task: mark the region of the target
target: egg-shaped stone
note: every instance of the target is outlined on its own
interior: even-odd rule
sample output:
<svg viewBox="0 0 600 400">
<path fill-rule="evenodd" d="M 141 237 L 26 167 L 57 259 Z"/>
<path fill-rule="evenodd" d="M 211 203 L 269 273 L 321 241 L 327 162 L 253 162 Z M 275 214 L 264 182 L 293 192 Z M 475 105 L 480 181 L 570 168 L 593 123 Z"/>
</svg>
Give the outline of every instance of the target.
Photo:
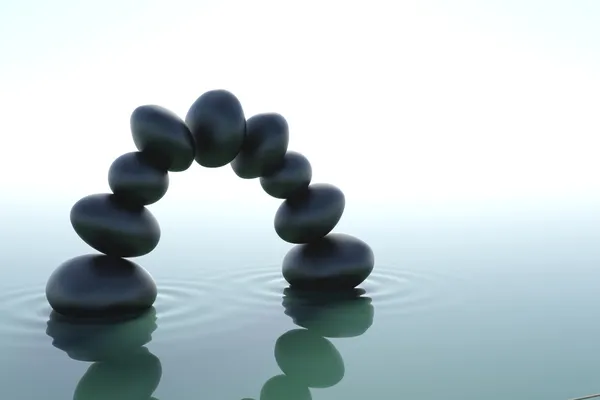
<svg viewBox="0 0 600 400">
<path fill-rule="evenodd" d="M 108 180 L 110 188 L 119 200 L 129 204 L 142 206 L 152 204 L 160 200 L 167 192 L 169 185 L 169 179 L 168 172 L 161 169 L 156 166 L 150 161 L 145 153 L 139 152 L 132 152 L 121 155 L 110 165 L 108 176 Z"/>
<path fill-rule="evenodd" d="M 272 197 L 282 199 L 286 199 L 306 189 L 310 184 L 312 177 L 312 168 L 308 159 L 300 153 L 292 151 L 288 151 L 285 155 L 278 167 L 265 176 L 261 176 L 260 183 L 264 191 Z"/>
<path fill-rule="evenodd" d="M 130 118 L 130 126 L 134 142 L 138 150 L 146 153 L 153 164 L 166 171 L 179 172 L 187 170 L 194 161 L 195 153 L 195 144 L 190 131 L 184 121 L 173 112 L 157 105 L 144 105 L 135 109 Z"/>
<path fill-rule="evenodd" d="M 185 118 L 186 123 L 190 130 L 195 142 L 196 148 L 195 161 L 205 167 L 215 168 L 223 166 L 229 163 L 237 156 L 243 145 L 246 129 L 246 122 L 244 113 L 240 102 L 233 94 L 225 90 L 213 90 L 203 94 L 192 104 Z"/>
<path fill-rule="evenodd" d="M 271 113 L 259 114 L 248 119 L 246 123 L 246 133 L 243 145 L 240 151 L 236 157 L 231 163 L 232 168 L 237 175 L 244 179 L 250 179 L 257 178 L 271 171 L 281 163 L 287 150 L 289 139 L 289 130 L 287 122 L 281 114 Z"/>
<path fill-rule="evenodd" d="M 60 265 L 51 275 L 46 286 L 46 297 L 51 307 L 58 313 L 68 317 L 85 318 L 119 316 L 137 316 L 150 309 L 157 297 L 157 288 L 150 274 L 140 266 L 130 261 L 120 258 L 101 255 L 84 255 L 69 260 Z"/>
<path fill-rule="evenodd" d="M 71 224 L 79 237 L 91 247 L 104 254 L 117 257 L 138 257 L 150 253 L 159 243 L 161 232 L 158 222 L 147 208 L 140 206 L 131 206 L 122 202 L 113 194 L 92 194 L 81 199 L 73 205 L 70 215 Z"/>
<path fill-rule="evenodd" d="M 372 250 L 366 243 L 359 239 L 349 235 L 337 233 L 332 233 L 317 241 L 306 244 L 294 246 L 284 257 L 282 268 L 282 273 L 285 280 L 294 288 L 312 290 L 325 290 L 329 291 L 351 289 L 362 283 L 372 272 L 374 265 L 374 254 Z"/>
<path fill-rule="evenodd" d="M 330 184 L 311 184 L 307 189 L 284 201 L 276 212 L 274 224 L 277 234 L 285 241 L 298 244 L 311 242 L 320 239 L 333 230 L 341 218 L 345 207 L 345 197 L 341 190 Z"/>
</svg>

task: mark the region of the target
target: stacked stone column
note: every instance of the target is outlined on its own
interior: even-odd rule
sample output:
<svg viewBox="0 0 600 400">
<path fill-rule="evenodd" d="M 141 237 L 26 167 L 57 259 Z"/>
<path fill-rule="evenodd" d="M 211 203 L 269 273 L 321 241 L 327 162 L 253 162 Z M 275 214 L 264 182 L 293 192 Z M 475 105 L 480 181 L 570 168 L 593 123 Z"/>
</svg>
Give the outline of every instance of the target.
<svg viewBox="0 0 600 400">
<path fill-rule="evenodd" d="M 56 312 L 71 316 L 96 316 L 138 314 L 151 307 L 157 297 L 157 289 L 150 275 L 141 267 L 125 259 L 149 254 L 158 244 L 161 234 L 159 224 L 147 207 L 158 201 L 166 194 L 169 184 L 169 172 L 183 172 L 195 161 L 203 167 L 216 168 L 230 163 L 235 173 L 243 179 L 260 178 L 260 184 L 266 193 L 283 201 L 275 216 L 275 230 L 283 240 L 297 245 L 286 256 L 283 263 L 283 276 L 292 287 L 303 289 L 337 290 L 353 288 L 365 280 L 373 269 L 374 257 L 369 245 L 348 235 L 330 233 L 341 219 L 345 205 L 345 196 L 336 186 L 325 184 L 311 184 L 313 170 L 308 160 L 299 153 L 288 151 L 289 133 L 287 121 L 280 115 L 273 113 L 256 115 L 246 120 L 241 104 L 232 93 L 222 90 L 206 92 L 196 100 L 189 110 L 184 121 L 172 112 L 161 107 L 150 105 L 138 107 L 131 115 L 131 131 L 137 151 L 124 154 L 116 159 L 109 168 L 108 180 L 112 193 L 88 195 L 77 202 L 72 208 L 70 217 L 73 228 L 81 239 L 103 255 L 87 255 L 74 258 L 64 263 L 51 275 L 46 288 L 47 299 Z"/>
</svg>

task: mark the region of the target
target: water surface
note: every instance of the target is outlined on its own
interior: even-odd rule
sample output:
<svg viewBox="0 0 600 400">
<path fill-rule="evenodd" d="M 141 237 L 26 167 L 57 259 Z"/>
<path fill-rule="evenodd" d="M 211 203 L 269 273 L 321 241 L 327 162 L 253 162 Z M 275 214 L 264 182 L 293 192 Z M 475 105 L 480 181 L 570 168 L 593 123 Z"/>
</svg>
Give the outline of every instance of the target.
<svg viewBox="0 0 600 400">
<path fill-rule="evenodd" d="M 600 280 L 600 217 L 588 209 L 555 215 L 551 213 L 500 215 L 491 213 L 470 219 L 455 215 L 440 219 L 404 215 L 367 215 L 349 220 L 337 230 L 355 235 L 371 244 L 377 257 L 374 272 L 355 297 L 343 299 L 307 299 L 287 291 L 280 272 L 281 260 L 290 246 L 277 239 L 269 222 L 255 227 L 253 220 L 231 229 L 240 219 L 226 224 L 204 218 L 202 224 L 166 214 L 159 217 L 164 235 L 154 253 L 135 260 L 154 275 L 160 292 L 154 309 L 139 319 L 114 326 L 74 326 L 52 315 L 44 297 L 44 284 L 51 271 L 68 258 L 91 252 L 72 232 L 63 208 L 46 208 L 19 215 L 5 215 L 0 234 L 3 245 L 0 255 L 0 397 L 13 400 L 52 399 L 158 399 L 162 400 L 221 399 L 307 399 L 341 399 L 566 399 L 600 392 L 600 373 L 596 365 L 600 350 L 599 298 L 597 290 Z M 41 225 L 32 224 L 35 218 L 44 219 Z"/>
</svg>

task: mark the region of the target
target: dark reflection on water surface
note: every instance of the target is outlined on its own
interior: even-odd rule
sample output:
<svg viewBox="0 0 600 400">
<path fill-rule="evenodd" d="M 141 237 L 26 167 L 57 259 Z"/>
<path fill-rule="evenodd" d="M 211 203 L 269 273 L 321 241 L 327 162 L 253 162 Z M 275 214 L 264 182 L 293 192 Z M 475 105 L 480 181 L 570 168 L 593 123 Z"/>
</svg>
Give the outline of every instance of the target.
<svg viewBox="0 0 600 400">
<path fill-rule="evenodd" d="M 93 362 L 78 383 L 73 396 L 73 400 L 153 400 L 152 395 L 158 386 L 162 375 L 161 361 L 145 347 L 152 339 L 152 334 L 157 328 L 156 310 L 153 308 L 138 318 L 126 321 L 75 321 L 65 318 L 52 311 L 47 324 L 46 334 L 51 337 L 53 346 L 63 351 L 73 360 Z"/>
</svg>

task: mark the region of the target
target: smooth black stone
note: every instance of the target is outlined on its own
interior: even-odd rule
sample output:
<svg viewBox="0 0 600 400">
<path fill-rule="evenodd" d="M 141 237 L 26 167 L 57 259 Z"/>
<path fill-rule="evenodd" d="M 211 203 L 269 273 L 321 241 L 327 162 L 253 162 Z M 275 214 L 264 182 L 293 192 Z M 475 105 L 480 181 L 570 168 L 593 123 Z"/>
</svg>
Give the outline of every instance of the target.
<svg viewBox="0 0 600 400">
<path fill-rule="evenodd" d="M 158 387 L 162 376 L 162 366 L 160 360 L 145 348 L 143 348 L 125 358 L 109 362 L 98 362 L 91 365 L 80 380 L 74 392 L 73 400 L 109 399 L 114 400 L 149 400 Z"/>
<path fill-rule="evenodd" d="M 284 201 L 276 212 L 274 225 L 277 233 L 284 241 L 297 244 L 310 242 L 320 239 L 333 230 L 341 218 L 345 207 L 345 197 L 341 190 L 330 184 L 311 184 L 307 189 Z"/>
<path fill-rule="evenodd" d="M 295 246 L 284 256 L 282 271 L 284 279 L 294 288 L 306 290 L 338 290 L 351 289 L 357 286 L 367 279 L 374 267 L 374 255 L 372 249 L 364 242 L 347 234 L 331 234 L 319 240 L 308 244 Z"/>
<path fill-rule="evenodd" d="M 260 400 L 312 400 L 312 396 L 308 387 L 304 386 L 285 375 L 278 375 L 269 379 L 263 386 L 260 393 Z"/>
<path fill-rule="evenodd" d="M 184 121 L 174 113 L 162 107 L 154 105 L 144 105 L 135 109 L 130 118 L 130 126 L 134 142 L 138 150 L 148 154 L 150 160 L 157 166 L 162 169 L 174 172 L 179 172 L 187 170 L 193 162 L 195 157 L 195 144 L 190 131 Z"/>
<path fill-rule="evenodd" d="M 51 307 L 58 313 L 68 317 L 82 318 L 141 315 L 151 307 L 157 298 L 157 288 L 151 276 L 145 269 L 134 263 L 124 259 L 101 255 L 84 255 L 69 260 L 60 265 L 51 275 L 46 286 L 46 297 Z"/>
<path fill-rule="evenodd" d="M 114 194 L 118 197 L 120 201 L 142 206 L 152 204 L 161 199 L 167 192 L 169 185 L 169 177 L 167 172 L 158 168 L 150 162 L 147 155 L 141 152 L 131 152 L 122 155 L 115 160 L 109 169 L 108 178 L 109 185 Z"/>
<path fill-rule="evenodd" d="M 212 168 L 224 166 L 229 163 L 237 156 L 243 145 L 246 129 L 246 121 L 242 107 L 238 99 L 230 92 L 223 90 L 214 90 L 202 94 L 193 104 L 186 115 L 185 121 L 191 132 L 196 145 L 196 162 L 203 166 Z"/>
<path fill-rule="evenodd" d="M 152 340 L 152 334 L 157 328 L 156 308 L 152 307 L 141 315 L 131 318 L 124 319 L 119 316 L 99 318 L 66 317 L 52 310 L 47 323 L 46 334 L 53 339 L 52 345 L 63 351 L 72 359 L 85 362 L 97 362 L 115 360 L 125 357 L 143 347 Z"/>
<path fill-rule="evenodd" d="M 246 123 L 246 133 L 241 150 L 236 157 L 231 163 L 232 168 L 239 177 L 245 179 L 251 179 L 259 177 L 268 173 L 281 164 L 288 147 L 289 139 L 289 128 L 286 120 L 281 115 L 274 113 L 256 115 L 248 119 Z"/>
<path fill-rule="evenodd" d="M 311 331 L 303 329 L 296 329 L 287 332 L 278 338 L 275 345 L 275 356 L 277 364 L 284 374 L 310 388 L 326 388 L 334 386 L 343 379 L 345 371 L 344 363 L 340 354 L 333 344 L 328 340 Z"/>
<path fill-rule="evenodd" d="M 72 207 L 70 215 L 71 224 L 80 238 L 93 248 L 102 253 L 117 257 L 137 257 L 150 253 L 159 243 L 161 232 L 158 222 L 148 209 L 140 206 L 132 207 L 119 201 L 115 194 L 94 194 L 82 198 Z"/>
<path fill-rule="evenodd" d="M 293 151 L 288 151 L 285 155 L 280 165 L 271 173 L 260 178 L 260 183 L 264 191 L 271 196 L 277 198 L 286 199 L 306 189 L 310 184 L 312 177 L 312 168 L 307 158 L 301 154 Z"/>
<path fill-rule="evenodd" d="M 294 324 L 307 329 L 321 336 L 331 338 L 347 338 L 361 336 L 372 326 L 374 319 L 374 309 L 371 298 L 362 296 L 366 292 L 362 289 L 351 289 L 339 291 L 300 290 L 289 287 L 284 290 L 283 305 L 285 310 L 285 314 L 291 317 Z"/>
</svg>

